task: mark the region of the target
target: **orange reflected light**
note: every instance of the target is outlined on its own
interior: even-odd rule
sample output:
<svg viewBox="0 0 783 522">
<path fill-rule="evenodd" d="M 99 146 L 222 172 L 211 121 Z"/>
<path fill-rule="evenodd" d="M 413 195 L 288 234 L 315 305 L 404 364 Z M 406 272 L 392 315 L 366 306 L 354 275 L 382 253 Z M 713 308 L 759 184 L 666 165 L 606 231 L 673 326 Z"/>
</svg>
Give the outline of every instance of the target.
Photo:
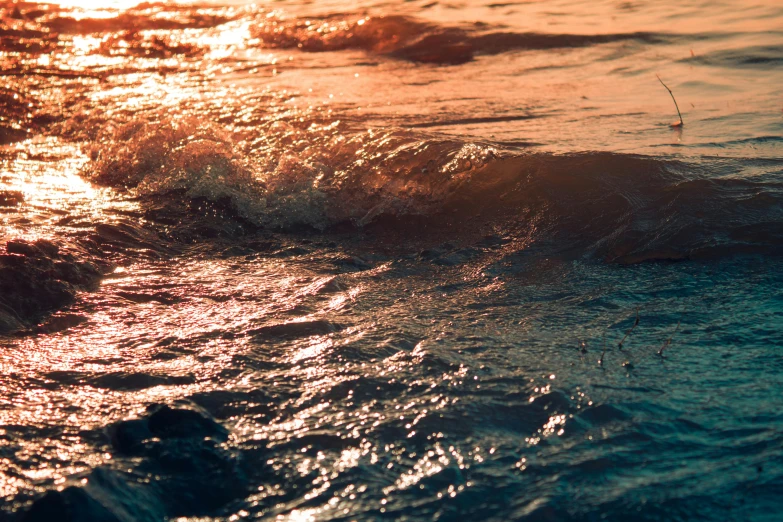
<svg viewBox="0 0 783 522">
<path fill-rule="evenodd" d="M 126 10 L 134 7 L 142 3 L 141 0 L 56 0 L 52 2 L 65 8 L 84 9 L 82 10 L 97 12 L 115 10 Z"/>
</svg>

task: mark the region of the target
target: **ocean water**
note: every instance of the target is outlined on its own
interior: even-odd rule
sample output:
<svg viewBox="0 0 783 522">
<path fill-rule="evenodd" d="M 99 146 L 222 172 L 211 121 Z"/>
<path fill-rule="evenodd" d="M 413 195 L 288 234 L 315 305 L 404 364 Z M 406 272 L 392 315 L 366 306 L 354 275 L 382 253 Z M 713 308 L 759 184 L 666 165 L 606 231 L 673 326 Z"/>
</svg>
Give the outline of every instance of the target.
<svg viewBox="0 0 783 522">
<path fill-rule="evenodd" d="M 778 0 L 652 1 L 343 0 L 197 3 L 67 0 L 58 3 L 2 2 L 0 10 L 0 521 L 456 520 L 533 521 L 777 521 L 783 506 L 783 6 Z"/>
</svg>

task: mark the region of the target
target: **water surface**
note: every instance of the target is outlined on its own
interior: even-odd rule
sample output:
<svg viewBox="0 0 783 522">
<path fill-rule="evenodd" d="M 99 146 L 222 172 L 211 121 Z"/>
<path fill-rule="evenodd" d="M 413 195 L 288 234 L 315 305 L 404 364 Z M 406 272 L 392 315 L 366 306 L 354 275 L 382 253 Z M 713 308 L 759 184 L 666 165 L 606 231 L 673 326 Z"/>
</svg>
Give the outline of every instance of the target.
<svg viewBox="0 0 783 522">
<path fill-rule="evenodd" d="M 10 520 L 511 520 L 777 520 L 783 483 L 783 361 L 779 352 L 783 337 L 783 6 L 778 2 L 374 1 L 149 3 L 69 0 L 58 3 L 3 2 L 0 12 L 0 239 L 0 427 L 0 518 Z M 685 124 L 678 127 L 675 106 L 656 75 L 673 90 Z"/>
</svg>

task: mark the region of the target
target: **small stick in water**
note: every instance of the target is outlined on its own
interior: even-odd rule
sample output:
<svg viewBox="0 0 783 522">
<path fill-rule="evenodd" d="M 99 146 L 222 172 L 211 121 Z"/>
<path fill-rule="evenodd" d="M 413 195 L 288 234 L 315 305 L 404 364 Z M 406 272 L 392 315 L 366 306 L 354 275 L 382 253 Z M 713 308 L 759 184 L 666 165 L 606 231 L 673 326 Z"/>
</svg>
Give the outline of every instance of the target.
<svg viewBox="0 0 783 522">
<path fill-rule="evenodd" d="M 604 357 L 606 352 L 606 335 L 604 331 L 603 340 L 603 350 L 599 359 L 598 362 L 599 365 L 603 366 Z"/>
<path fill-rule="evenodd" d="M 665 341 L 662 346 L 659 350 L 657 354 L 659 356 L 663 357 L 663 353 L 666 348 L 670 345 L 672 340 L 674 336 L 680 328 L 681 320 L 679 320 L 677 325 L 674 331 L 668 340 Z"/>
<path fill-rule="evenodd" d="M 639 311 L 639 307 L 637 307 L 636 310 L 636 319 L 633 325 L 626 333 L 618 345 L 618 348 L 621 349 L 623 348 L 623 344 L 626 339 L 633 331 L 638 325 L 640 320 Z"/>
<path fill-rule="evenodd" d="M 684 124 L 678 105 L 671 89 L 661 80 L 660 76 L 656 75 L 656 76 L 661 84 L 665 87 L 670 94 L 674 102 L 679 118 L 679 122 L 674 122 L 669 125 L 672 127 L 680 127 L 684 126 Z"/>
</svg>

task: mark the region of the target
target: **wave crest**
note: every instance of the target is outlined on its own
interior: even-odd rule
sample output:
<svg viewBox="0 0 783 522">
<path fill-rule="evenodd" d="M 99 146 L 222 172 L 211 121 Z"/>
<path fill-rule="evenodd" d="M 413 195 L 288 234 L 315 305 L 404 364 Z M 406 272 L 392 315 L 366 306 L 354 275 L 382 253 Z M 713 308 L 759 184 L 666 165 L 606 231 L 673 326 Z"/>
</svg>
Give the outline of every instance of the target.
<svg viewBox="0 0 783 522">
<path fill-rule="evenodd" d="M 628 263 L 654 259 L 674 260 L 726 251 L 778 251 L 783 235 L 783 187 L 780 183 L 725 172 L 724 164 L 697 164 L 640 156 L 608 153 L 552 154 L 514 154 L 492 146 L 404 131 L 367 132 L 354 135 L 342 133 L 339 123 L 298 129 L 280 121 L 266 126 L 261 134 L 236 134 L 193 119 L 174 122 L 165 119 L 158 121 L 141 121 L 105 130 L 96 145 L 90 176 L 100 183 L 133 189 L 141 196 L 183 191 L 189 196 L 229 201 L 242 216 L 263 228 L 290 229 L 305 225 L 322 231 L 342 224 L 379 230 L 385 227 L 416 233 L 430 231 L 457 236 L 491 228 L 532 237 L 538 245 L 565 255 L 591 255 Z"/>
<path fill-rule="evenodd" d="M 190 197 L 205 197 L 212 200 L 228 198 L 243 216 L 261 226 L 283 228 L 305 225 L 321 229 L 346 221 L 365 226 L 377 215 L 425 214 L 457 188 L 461 172 L 477 167 L 495 154 L 495 149 L 451 140 L 422 140 L 413 134 L 402 132 L 368 133 L 349 137 L 342 135 L 335 126 L 296 129 L 280 121 L 268 125 L 262 135 L 237 135 L 194 118 L 179 120 L 137 120 L 124 125 L 106 127 L 91 147 L 90 154 L 93 160 L 87 175 L 100 184 L 131 189 L 141 196 L 183 191 Z"/>
</svg>

